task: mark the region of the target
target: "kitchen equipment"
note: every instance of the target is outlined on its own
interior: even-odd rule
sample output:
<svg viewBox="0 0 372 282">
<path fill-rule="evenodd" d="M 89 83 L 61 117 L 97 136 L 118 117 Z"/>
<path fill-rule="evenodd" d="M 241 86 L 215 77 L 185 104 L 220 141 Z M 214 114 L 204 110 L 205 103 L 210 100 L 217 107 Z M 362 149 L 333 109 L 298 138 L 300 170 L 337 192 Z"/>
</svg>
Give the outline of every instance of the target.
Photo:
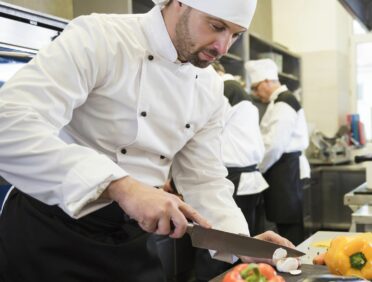
<svg viewBox="0 0 372 282">
<path fill-rule="evenodd" d="M 339 1 L 349 14 L 361 24 L 369 31 L 371 31 L 372 29 L 372 2 L 368 0 L 339 0 Z"/>
<path fill-rule="evenodd" d="M 351 150 L 348 144 L 347 128 L 341 127 L 338 131 L 334 137 L 327 137 L 319 131 L 315 131 L 311 134 L 310 139 L 310 145 L 306 151 L 306 155 L 311 165 L 329 165 L 346 164 L 351 162 Z"/>
<path fill-rule="evenodd" d="M 367 154 L 365 155 L 359 155 L 354 158 L 355 163 L 367 162 L 366 165 L 366 175 L 367 185 L 367 189 L 372 190 L 372 154 Z"/>
<path fill-rule="evenodd" d="M 236 234 L 218 230 L 204 228 L 198 225 L 192 224 L 188 224 L 187 231 L 191 238 L 193 247 L 214 250 L 231 253 L 235 255 L 240 255 L 259 258 L 271 259 L 275 250 L 279 248 L 283 248 L 287 250 L 288 257 L 299 257 L 305 255 L 304 253 L 294 249 L 282 246 L 277 244 L 243 235 Z"/>
<path fill-rule="evenodd" d="M 356 231 L 361 232 L 371 231 L 372 223 L 372 159 L 372 154 L 366 154 L 362 155 L 357 155 L 354 159 L 355 163 L 359 163 L 366 162 L 366 183 L 349 193 L 344 196 L 344 202 L 354 211 L 352 215 L 352 227 L 355 226 Z"/>
<path fill-rule="evenodd" d="M 348 206 L 353 211 L 352 216 L 352 225 L 350 230 L 354 231 L 361 232 L 371 231 L 372 223 L 372 208 L 370 205 L 372 202 L 372 189 L 368 188 L 366 182 L 365 182 L 353 190 L 348 193 L 344 194 L 344 204 Z"/>
</svg>

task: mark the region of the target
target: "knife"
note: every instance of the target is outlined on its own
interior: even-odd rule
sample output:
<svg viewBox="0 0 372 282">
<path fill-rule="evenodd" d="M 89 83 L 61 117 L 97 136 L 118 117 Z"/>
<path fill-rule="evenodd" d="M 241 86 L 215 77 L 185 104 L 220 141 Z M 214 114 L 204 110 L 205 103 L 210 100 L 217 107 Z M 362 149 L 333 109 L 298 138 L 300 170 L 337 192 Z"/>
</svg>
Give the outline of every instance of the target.
<svg viewBox="0 0 372 282">
<path fill-rule="evenodd" d="M 187 232 L 190 235 L 193 246 L 198 248 L 214 250 L 222 252 L 227 252 L 236 255 L 248 256 L 251 257 L 272 259 L 273 254 L 276 249 L 281 248 L 285 249 L 287 252 L 287 257 L 299 257 L 306 254 L 297 250 L 270 242 L 243 235 L 231 233 L 214 229 L 210 229 L 204 228 L 199 225 L 188 223 Z"/>
</svg>

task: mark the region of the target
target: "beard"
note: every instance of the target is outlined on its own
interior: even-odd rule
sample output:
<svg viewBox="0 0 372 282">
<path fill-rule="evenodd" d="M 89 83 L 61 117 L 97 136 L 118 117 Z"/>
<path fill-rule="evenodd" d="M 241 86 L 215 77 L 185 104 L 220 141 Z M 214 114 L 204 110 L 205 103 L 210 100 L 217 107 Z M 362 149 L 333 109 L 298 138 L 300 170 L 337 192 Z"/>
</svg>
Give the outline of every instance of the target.
<svg viewBox="0 0 372 282">
<path fill-rule="evenodd" d="M 188 25 L 189 23 L 189 16 L 192 9 L 189 7 L 182 15 L 176 25 L 175 32 L 175 40 L 174 44 L 178 54 L 178 58 L 183 62 L 189 62 L 193 65 L 200 68 L 205 68 L 209 66 L 213 61 L 199 59 L 199 54 L 202 52 L 212 57 L 218 58 L 219 54 L 217 50 L 208 48 L 200 48 L 195 50 L 196 45 L 191 36 Z"/>
</svg>

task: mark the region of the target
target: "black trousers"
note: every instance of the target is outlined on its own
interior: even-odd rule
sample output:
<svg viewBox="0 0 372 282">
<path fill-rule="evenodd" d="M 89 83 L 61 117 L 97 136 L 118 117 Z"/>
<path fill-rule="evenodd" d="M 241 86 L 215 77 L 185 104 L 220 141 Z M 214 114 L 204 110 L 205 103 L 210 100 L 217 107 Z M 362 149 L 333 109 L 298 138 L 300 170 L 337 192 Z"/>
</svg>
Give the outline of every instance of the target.
<svg viewBox="0 0 372 282">
<path fill-rule="evenodd" d="M 140 229 L 135 223 L 130 221 L 116 204 L 112 204 L 98 211 L 77 220 L 71 218 L 56 206 L 48 206 L 15 189 L 14 188 L 5 204 L 0 220 L 0 281 L 13 282 L 51 282 L 113 282 L 166 281 L 157 252 L 154 238 Z"/>
</svg>

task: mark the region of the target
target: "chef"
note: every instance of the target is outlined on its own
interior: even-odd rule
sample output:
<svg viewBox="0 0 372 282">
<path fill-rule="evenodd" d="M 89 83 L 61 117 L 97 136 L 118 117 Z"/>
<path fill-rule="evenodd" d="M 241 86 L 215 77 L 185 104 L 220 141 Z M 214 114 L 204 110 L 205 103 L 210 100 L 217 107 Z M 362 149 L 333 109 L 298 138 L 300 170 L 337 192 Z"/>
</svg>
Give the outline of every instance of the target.
<svg viewBox="0 0 372 282">
<path fill-rule="evenodd" d="M 256 0 L 174 0 L 167 3 L 161 1 L 149 13 L 140 15 L 93 15 L 80 17 L 72 21 L 63 33 L 4 85 L 0 93 L 0 173 L 6 180 L 14 185 L 3 207 L 0 219 L 0 280 L 13 281 L 164 281 L 161 264 L 149 241 L 149 232 L 179 238 L 185 233 L 188 219 L 203 226 L 249 234 L 243 215 L 232 199 L 233 185 L 224 177 L 227 173 L 221 162 L 219 134 L 222 128 L 223 102 L 223 83 L 209 64 L 227 52 L 230 46 L 249 27 L 256 5 Z M 173 178 L 185 201 L 156 187 L 161 186 L 167 178 L 171 163 Z M 277 234 L 268 231 L 257 237 L 288 245 L 292 245 Z M 214 253 L 219 259 L 234 260 L 232 254 Z"/>
<path fill-rule="evenodd" d="M 268 189 L 264 191 L 265 210 L 268 220 L 276 223 L 279 234 L 298 244 L 303 241 L 304 237 L 303 214 L 302 210 L 303 204 L 303 187 L 301 179 L 309 178 L 310 170 L 307 160 L 302 151 L 307 148 L 309 140 L 304 111 L 298 101 L 285 85 L 281 85 L 278 79 L 278 72 L 276 64 L 270 59 L 260 59 L 246 62 L 246 68 L 251 81 L 251 88 L 254 94 L 264 103 L 268 103 L 267 109 L 261 120 L 260 127 L 265 147 L 265 155 L 259 167 L 269 185 Z"/>
</svg>

